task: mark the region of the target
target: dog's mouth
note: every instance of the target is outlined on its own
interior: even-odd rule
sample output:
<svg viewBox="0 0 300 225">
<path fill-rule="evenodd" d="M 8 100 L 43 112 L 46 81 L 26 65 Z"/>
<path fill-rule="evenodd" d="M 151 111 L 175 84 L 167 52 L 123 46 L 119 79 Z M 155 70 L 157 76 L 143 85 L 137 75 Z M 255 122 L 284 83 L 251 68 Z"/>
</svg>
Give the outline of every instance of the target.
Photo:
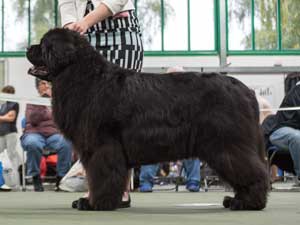
<svg viewBox="0 0 300 225">
<path fill-rule="evenodd" d="M 47 77 L 49 74 L 49 72 L 46 66 L 34 66 L 32 67 L 28 70 L 28 74 L 38 77 Z"/>
</svg>

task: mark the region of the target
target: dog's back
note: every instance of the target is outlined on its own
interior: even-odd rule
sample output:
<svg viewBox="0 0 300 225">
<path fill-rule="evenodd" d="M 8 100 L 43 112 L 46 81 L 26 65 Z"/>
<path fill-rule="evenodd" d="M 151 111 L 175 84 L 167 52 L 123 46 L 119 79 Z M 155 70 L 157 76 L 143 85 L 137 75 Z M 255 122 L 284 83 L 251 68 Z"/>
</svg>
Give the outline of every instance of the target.
<svg viewBox="0 0 300 225">
<path fill-rule="evenodd" d="M 204 74 L 192 72 L 180 72 L 160 75 L 150 74 L 138 74 L 127 79 L 122 97 L 119 106 L 119 117 L 122 124 L 122 137 L 132 165 L 136 164 L 153 163 L 159 161 L 167 161 L 193 157 L 208 157 L 213 148 L 206 146 L 206 142 L 218 149 L 218 144 L 212 139 L 216 138 L 218 142 L 225 144 L 237 140 L 246 139 L 249 133 L 254 133 L 258 126 L 258 116 L 257 103 L 252 91 L 239 81 L 233 78 L 217 74 Z M 144 153 L 139 154 L 140 150 Z"/>
</svg>

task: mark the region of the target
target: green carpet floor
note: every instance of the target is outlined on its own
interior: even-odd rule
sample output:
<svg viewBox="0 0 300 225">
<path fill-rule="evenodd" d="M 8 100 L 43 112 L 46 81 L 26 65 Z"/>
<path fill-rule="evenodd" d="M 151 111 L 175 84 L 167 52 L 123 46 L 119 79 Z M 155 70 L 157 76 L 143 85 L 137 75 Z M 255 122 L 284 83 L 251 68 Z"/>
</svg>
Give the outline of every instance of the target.
<svg viewBox="0 0 300 225">
<path fill-rule="evenodd" d="M 82 195 L 79 193 L 58 193 L 49 191 L 44 193 L 26 192 L 20 192 L 0 193 L 0 225 L 43 225 L 86 224 L 90 225 L 95 224 L 103 224 L 108 225 L 112 224 L 133 225 L 162 224 L 178 225 L 201 224 L 210 225 L 208 224 L 249 225 L 265 225 L 270 224 L 275 225 L 293 225 L 300 224 L 300 192 L 271 192 L 269 198 L 269 202 L 267 208 L 261 211 L 245 211 L 233 212 L 222 207 L 221 203 L 224 195 L 232 194 L 222 191 L 193 193 L 189 193 L 185 191 L 177 192 L 165 192 L 161 191 L 150 193 L 132 193 L 132 207 L 127 209 L 122 209 L 111 212 L 86 212 L 74 210 L 70 207 L 72 200 L 76 199 Z"/>
</svg>

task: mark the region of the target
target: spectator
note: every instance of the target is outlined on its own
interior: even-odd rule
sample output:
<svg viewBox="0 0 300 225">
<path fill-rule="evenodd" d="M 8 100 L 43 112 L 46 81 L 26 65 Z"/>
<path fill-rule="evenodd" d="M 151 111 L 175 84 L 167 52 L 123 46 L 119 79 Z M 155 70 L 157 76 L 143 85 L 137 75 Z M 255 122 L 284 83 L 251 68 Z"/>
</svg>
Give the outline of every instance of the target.
<svg viewBox="0 0 300 225">
<path fill-rule="evenodd" d="M 186 185 L 187 190 L 191 192 L 198 192 L 200 189 L 200 161 L 197 159 L 190 159 L 186 160 L 183 160 L 183 167 L 185 171 L 187 180 Z M 140 175 L 140 192 L 152 192 L 152 190 L 154 183 L 154 178 L 160 165 L 156 164 L 152 164 L 154 165 L 149 165 L 141 166 Z"/>
<path fill-rule="evenodd" d="M 274 124 L 271 130 L 269 139 L 272 144 L 277 147 L 281 149 L 285 149 L 290 152 L 291 157 L 293 161 L 294 166 L 294 170 L 297 176 L 296 183 L 295 185 L 300 187 L 300 110 L 293 110 L 291 111 L 279 111 L 276 113 L 275 120 Z M 279 108 L 290 107 L 300 107 L 300 86 L 298 81 L 295 87 L 290 90 L 285 97 L 282 102 Z"/>
<path fill-rule="evenodd" d="M 19 111 L 19 104 L 15 102 L 8 101 L 1 105 L 0 110 L 0 153 L 2 153 L 6 148 L 8 157 L 11 163 L 12 169 L 12 174 L 13 180 L 16 185 L 19 183 L 19 178 L 18 167 L 20 163 L 20 158 L 16 148 L 17 140 L 17 130 L 16 123 Z M 2 88 L 2 93 L 13 94 L 15 93 L 15 88 L 9 85 Z"/>
<path fill-rule="evenodd" d="M 183 160 L 183 166 L 185 170 L 187 179 L 186 187 L 189 191 L 194 192 L 198 192 L 200 188 L 200 161 L 197 159 L 190 159 L 186 160 Z M 154 164 L 155 165 L 150 165 L 142 166 L 140 172 L 140 191 L 143 192 L 152 192 L 152 188 L 154 183 L 154 178 L 156 174 L 159 167 L 158 165 Z M 172 67 L 168 68 L 167 73 L 179 72 L 183 72 L 185 70 L 181 67 L 176 66 L 178 67 Z"/>
<path fill-rule="evenodd" d="M 61 179 L 68 171 L 70 167 L 71 163 L 71 145 L 59 132 L 53 120 L 52 116 L 52 112 L 50 107 L 38 105 L 31 105 L 27 104 L 25 115 L 26 121 L 24 132 L 21 138 L 21 144 L 23 148 L 27 153 L 27 171 L 28 175 L 33 177 L 34 190 L 39 192 L 44 191 L 40 175 L 40 163 L 44 148 L 45 149 L 56 151 L 58 155 L 57 170 L 56 186 L 55 190 L 58 191 L 59 190 L 58 186 Z M 37 79 L 36 82 L 36 87 L 40 96 L 45 97 L 51 97 L 51 89 L 49 83 L 45 81 Z"/>
</svg>

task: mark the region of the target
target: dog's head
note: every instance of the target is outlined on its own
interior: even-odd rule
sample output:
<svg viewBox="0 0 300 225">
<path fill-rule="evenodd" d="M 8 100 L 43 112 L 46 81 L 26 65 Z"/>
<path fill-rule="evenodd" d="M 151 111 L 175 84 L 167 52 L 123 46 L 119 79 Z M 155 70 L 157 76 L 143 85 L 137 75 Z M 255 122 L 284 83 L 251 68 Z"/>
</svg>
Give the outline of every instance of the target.
<svg viewBox="0 0 300 225">
<path fill-rule="evenodd" d="M 33 65 L 28 72 L 29 74 L 44 80 L 51 81 L 56 76 L 63 70 L 70 65 L 76 63 L 76 60 L 81 60 L 77 57 L 79 51 L 85 48 L 89 48 L 91 47 L 86 39 L 80 36 L 77 32 L 72 31 L 65 29 L 57 28 L 49 31 L 45 34 L 38 45 L 32 45 L 28 50 L 26 55 L 28 59 Z"/>
</svg>

